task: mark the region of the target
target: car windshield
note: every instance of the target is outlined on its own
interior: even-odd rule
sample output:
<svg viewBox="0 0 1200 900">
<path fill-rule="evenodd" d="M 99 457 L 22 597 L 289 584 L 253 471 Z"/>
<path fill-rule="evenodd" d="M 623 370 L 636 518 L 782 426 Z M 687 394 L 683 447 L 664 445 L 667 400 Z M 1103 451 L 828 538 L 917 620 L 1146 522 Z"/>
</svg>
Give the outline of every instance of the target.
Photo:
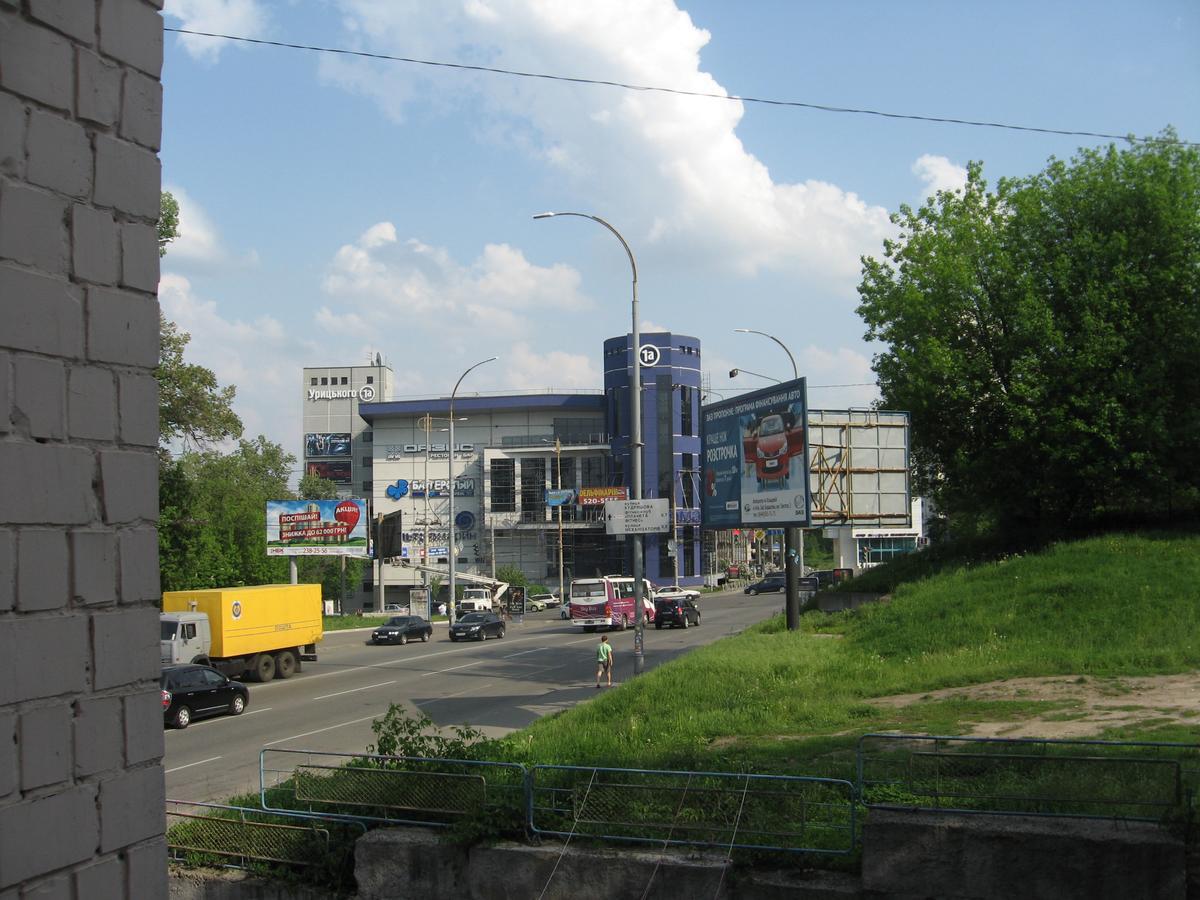
<svg viewBox="0 0 1200 900">
<path fill-rule="evenodd" d="M 770 416 L 763 420 L 758 433 L 762 436 L 773 435 L 783 433 L 784 429 L 782 418 L 777 416 Z"/>
<path fill-rule="evenodd" d="M 161 635 L 160 639 L 164 641 L 173 641 L 176 635 L 177 623 L 173 621 L 160 621 L 161 631 Z"/>
<path fill-rule="evenodd" d="M 385 624 L 389 626 L 403 626 L 409 624 L 409 619 L 406 617 L 391 617 Z"/>
<path fill-rule="evenodd" d="M 481 613 L 471 613 L 462 617 L 459 621 L 464 624 L 475 624 L 482 623 L 487 618 Z"/>
</svg>

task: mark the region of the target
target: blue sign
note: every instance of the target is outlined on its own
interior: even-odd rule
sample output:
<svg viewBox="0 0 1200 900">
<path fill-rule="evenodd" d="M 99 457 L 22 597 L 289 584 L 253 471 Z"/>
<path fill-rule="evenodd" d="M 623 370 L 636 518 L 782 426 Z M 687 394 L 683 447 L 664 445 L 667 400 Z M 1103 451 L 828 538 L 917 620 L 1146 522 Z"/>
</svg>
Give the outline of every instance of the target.
<svg viewBox="0 0 1200 900">
<path fill-rule="evenodd" d="M 461 511 L 456 514 L 455 519 L 455 526 L 460 530 L 469 530 L 474 526 L 475 520 L 474 514 L 469 511 Z"/>
<path fill-rule="evenodd" d="M 388 497 L 394 500 L 398 500 L 408 494 L 409 488 L 409 484 L 407 480 L 399 479 L 393 485 L 389 485 L 386 489 L 386 493 Z"/>
<path fill-rule="evenodd" d="M 806 379 L 802 378 L 704 407 L 702 427 L 703 494 L 702 501 L 704 527 L 716 529 L 736 528 L 748 526 L 807 527 L 811 526 L 807 422 Z"/>
<path fill-rule="evenodd" d="M 547 506 L 552 507 L 564 506 L 573 503 L 575 496 L 574 490 L 570 489 L 563 489 L 561 490 L 547 490 L 545 493 L 545 501 Z"/>
</svg>

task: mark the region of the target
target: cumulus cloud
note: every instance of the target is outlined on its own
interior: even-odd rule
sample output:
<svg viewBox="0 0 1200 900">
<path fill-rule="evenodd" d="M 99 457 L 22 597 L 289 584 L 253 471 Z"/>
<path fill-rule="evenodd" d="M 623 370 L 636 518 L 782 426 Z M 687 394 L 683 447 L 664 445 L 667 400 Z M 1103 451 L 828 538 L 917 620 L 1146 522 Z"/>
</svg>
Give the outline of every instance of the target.
<svg viewBox="0 0 1200 900">
<path fill-rule="evenodd" d="M 965 186 L 968 174 L 966 168 L 953 163 L 947 158 L 943 156 L 924 154 L 913 163 L 911 170 L 924 184 L 922 198 L 934 196 L 938 191 L 954 191 Z"/>
<path fill-rule="evenodd" d="M 250 250 L 240 254 L 233 253 L 224 243 L 217 227 L 201 204 L 182 187 L 172 184 L 165 184 L 164 189 L 173 195 L 179 206 L 178 237 L 168 244 L 164 265 L 174 268 L 207 269 L 222 267 L 243 267 L 256 264 L 258 259 L 256 251 Z"/>
<path fill-rule="evenodd" d="M 243 37 L 265 38 L 268 18 L 265 8 L 256 0 L 168 0 L 164 8 L 165 15 L 179 21 L 179 26 L 189 30 Z M 228 41 L 194 35 L 181 34 L 176 36 L 180 45 L 196 60 L 210 64 L 217 63 L 222 50 L 233 45 Z"/>
<path fill-rule="evenodd" d="M 337 303 L 321 308 L 317 318 L 322 327 L 343 334 L 370 335 L 400 313 L 413 320 L 430 322 L 447 331 L 468 326 L 474 333 L 506 338 L 530 332 L 535 326 L 533 317 L 552 309 L 557 314 L 591 308 L 591 303 L 580 291 L 580 273 L 563 264 L 546 267 L 531 264 L 520 251 L 506 244 L 488 244 L 472 263 L 459 264 L 445 248 L 435 247 L 414 238 L 399 242 L 393 224 L 384 221 L 369 227 L 355 242 L 341 246 L 335 253 L 321 287 Z"/>
<path fill-rule="evenodd" d="M 414 67 L 340 58 L 321 61 L 324 77 L 350 90 L 373 97 L 387 114 L 400 121 L 411 97 L 438 98 L 457 113 L 471 95 L 479 101 L 479 140 L 502 141 L 554 169 L 585 197 L 603 198 L 605 207 L 622 209 L 632 240 L 743 274 L 775 269 L 848 285 L 857 277 L 860 254 L 876 247 L 891 230 L 886 211 L 827 181 L 775 182 L 766 166 L 744 147 L 736 132 L 744 110 L 741 103 L 477 74 L 436 72 Z M 726 92 L 702 67 L 700 55 L 710 36 L 669 0 L 613 0 L 601 3 L 547 3 L 536 0 L 473 0 L 465 4 L 389 4 L 366 0 L 339 0 L 349 38 L 357 48 L 437 59 L 673 87 L 691 91 Z"/>
<path fill-rule="evenodd" d="M 596 389 L 603 383 L 602 374 L 594 367 L 589 356 L 552 350 L 535 349 L 525 342 L 519 342 L 505 349 L 501 362 L 507 370 L 505 380 L 506 386 L 514 390 L 577 389 Z"/>
</svg>

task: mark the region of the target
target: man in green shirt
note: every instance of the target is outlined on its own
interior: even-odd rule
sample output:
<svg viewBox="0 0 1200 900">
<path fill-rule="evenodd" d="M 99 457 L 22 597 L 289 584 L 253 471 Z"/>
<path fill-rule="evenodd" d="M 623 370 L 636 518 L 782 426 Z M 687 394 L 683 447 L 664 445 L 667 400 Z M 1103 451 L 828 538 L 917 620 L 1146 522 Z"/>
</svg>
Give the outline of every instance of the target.
<svg viewBox="0 0 1200 900">
<path fill-rule="evenodd" d="M 607 635 L 603 635 L 597 648 L 597 664 L 596 687 L 600 688 L 600 681 L 602 674 L 607 676 L 607 686 L 612 686 L 613 647 L 609 644 Z"/>
</svg>

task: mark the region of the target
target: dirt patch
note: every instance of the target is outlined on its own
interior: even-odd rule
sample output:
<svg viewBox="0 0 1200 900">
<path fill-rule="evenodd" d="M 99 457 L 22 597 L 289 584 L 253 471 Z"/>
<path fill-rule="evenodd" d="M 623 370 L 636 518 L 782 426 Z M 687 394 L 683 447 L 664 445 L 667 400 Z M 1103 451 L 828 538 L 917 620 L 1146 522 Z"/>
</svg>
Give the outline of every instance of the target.
<svg viewBox="0 0 1200 900">
<path fill-rule="evenodd" d="M 1033 700 L 1070 701 L 1074 707 L 1070 713 L 1055 712 L 1018 721 L 975 723 L 966 735 L 985 737 L 1089 738 L 1107 729 L 1152 721 L 1163 724 L 1197 724 L 1200 720 L 1200 671 L 1181 675 L 1098 678 L 1083 676 L 1060 676 L 1008 679 L 963 687 L 870 699 L 866 702 L 882 708 L 900 708 L 922 701 L 953 699 L 988 700 Z"/>
</svg>

